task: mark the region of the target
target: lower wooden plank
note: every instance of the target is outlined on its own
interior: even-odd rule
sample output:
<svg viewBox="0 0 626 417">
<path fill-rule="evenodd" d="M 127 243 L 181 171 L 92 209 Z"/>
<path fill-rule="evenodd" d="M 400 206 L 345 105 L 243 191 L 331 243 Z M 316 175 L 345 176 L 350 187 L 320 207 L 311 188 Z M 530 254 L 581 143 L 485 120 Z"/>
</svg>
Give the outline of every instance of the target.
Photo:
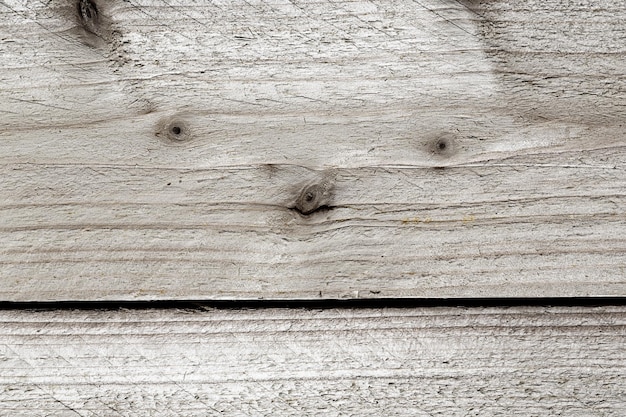
<svg viewBox="0 0 626 417">
<path fill-rule="evenodd" d="M 299 415 L 404 415 L 408 416 L 513 415 L 625 416 L 626 410 L 626 307 L 602 307 L 595 308 L 563 307 L 373 309 L 347 310 L 234 310 L 0 311 L 0 416 L 114 416 Z"/>
</svg>

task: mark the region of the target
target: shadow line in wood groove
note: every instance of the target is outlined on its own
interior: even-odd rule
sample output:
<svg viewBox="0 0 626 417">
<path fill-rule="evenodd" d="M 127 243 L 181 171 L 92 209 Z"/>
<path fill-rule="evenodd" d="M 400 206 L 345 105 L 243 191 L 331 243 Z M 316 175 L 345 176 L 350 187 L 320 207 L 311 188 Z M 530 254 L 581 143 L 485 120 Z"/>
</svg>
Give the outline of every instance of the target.
<svg viewBox="0 0 626 417">
<path fill-rule="evenodd" d="M 425 307 L 461 307 L 481 309 L 489 307 L 583 307 L 617 306 L 626 305 L 626 297 L 597 297 L 498 298 L 387 298 L 365 299 L 318 299 L 314 300 L 302 299 L 279 299 L 247 300 L 243 299 L 213 300 L 166 300 L 144 301 L 92 301 L 14 302 L 0 301 L 0 310 L 117 310 L 121 309 L 138 310 L 161 309 L 186 309 L 195 310 L 218 309 L 232 310 L 247 309 L 368 309 L 392 308 L 411 309 Z"/>
</svg>

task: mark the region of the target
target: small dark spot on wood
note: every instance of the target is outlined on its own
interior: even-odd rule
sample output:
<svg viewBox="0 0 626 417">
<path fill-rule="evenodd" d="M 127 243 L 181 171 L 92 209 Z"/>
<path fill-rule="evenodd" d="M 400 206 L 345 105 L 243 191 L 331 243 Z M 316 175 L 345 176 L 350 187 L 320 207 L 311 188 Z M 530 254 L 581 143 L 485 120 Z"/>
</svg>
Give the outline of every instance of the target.
<svg viewBox="0 0 626 417">
<path fill-rule="evenodd" d="M 449 147 L 450 149 L 449 139 L 445 137 L 440 137 L 442 138 L 438 138 L 434 144 L 434 151 L 440 154 L 444 154 Z"/>
<path fill-rule="evenodd" d="M 180 135 L 182 131 L 180 127 L 176 125 L 174 126 L 172 126 L 171 131 L 174 135 Z"/>
</svg>

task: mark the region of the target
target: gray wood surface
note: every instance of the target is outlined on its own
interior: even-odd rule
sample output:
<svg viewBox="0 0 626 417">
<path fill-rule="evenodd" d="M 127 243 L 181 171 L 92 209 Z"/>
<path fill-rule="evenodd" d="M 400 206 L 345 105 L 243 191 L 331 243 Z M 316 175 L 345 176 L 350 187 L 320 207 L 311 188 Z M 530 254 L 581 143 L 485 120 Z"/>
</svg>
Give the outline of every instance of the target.
<svg viewBox="0 0 626 417">
<path fill-rule="evenodd" d="M 192 311 L 179 310 L 77 311 L 0 311 L 0 415 L 7 416 L 249 416 L 511 416 L 622 416 L 626 415 L 626 307 L 579 308 L 516 308 L 473 309 L 451 308 L 360 310 L 222 310 Z"/>
<path fill-rule="evenodd" d="M 295 1 L 213 2 L 146 0 L 93 2 L 2 0 L 0 10 L 0 300 L 42 300 L 290 298 L 581 296 L 626 295 L 626 145 L 624 122 L 626 107 L 626 5 L 616 1 L 403 1 Z"/>
</svg>

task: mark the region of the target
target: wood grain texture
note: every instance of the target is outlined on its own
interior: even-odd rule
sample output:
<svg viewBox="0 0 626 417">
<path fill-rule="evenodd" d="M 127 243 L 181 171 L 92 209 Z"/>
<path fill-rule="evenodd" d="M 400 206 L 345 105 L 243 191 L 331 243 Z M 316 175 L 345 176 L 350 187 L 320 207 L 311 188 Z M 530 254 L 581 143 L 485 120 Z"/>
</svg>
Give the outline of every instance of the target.
<svg viewBox="0 0 626 417">
<path fill-rule="evenodd" d="M 223 310 L 193 311 L 176 310 L 108 311 L 0 311 L 0 414 L 14 416 L 196 416 L 219 415 L 248 416 L 274 415 L 329 416 L 357 415 L 430 416 L 623 416 L 626 410 L 626 307 L 580 308 L 515 308 L 475 309 L 447 308 L 362 310 Z"/>
<path fill-rule="evenodd" d="M 96 1 L 80 8 L 72 1 L 0 1 L 0 272 L 0 300 L 79 300 L 280 298 L 626 296 L 626 146 L 624 116 L 626 109 L 626 9 L 623 3 L 606 0 L 571 3 L 560 0 L 519 2 L 393 1 L 302 1 L 200 2 L 189 0 Z M 303 188 L 323 184 L 309 214 L 302 215 Z"/>
</svg>

